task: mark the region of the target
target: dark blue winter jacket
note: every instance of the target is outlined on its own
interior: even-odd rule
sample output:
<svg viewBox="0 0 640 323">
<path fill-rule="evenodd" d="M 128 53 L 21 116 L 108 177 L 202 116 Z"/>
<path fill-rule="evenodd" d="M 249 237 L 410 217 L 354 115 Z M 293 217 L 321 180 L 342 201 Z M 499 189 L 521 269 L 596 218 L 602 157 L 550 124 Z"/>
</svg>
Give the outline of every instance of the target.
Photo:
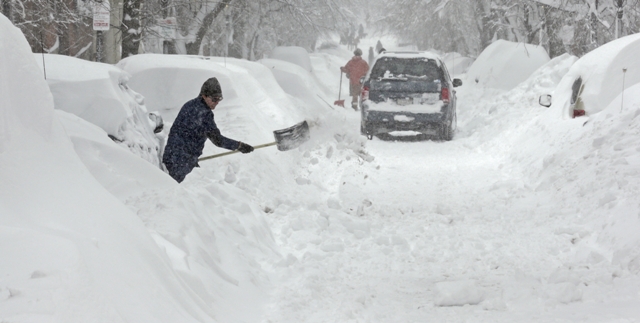
<svg viewBox="0 0 640 323">
<path fill-rule="evenodd" d="M 202 153 L 207 137 L 217 146 L 231 150 L 236 150 L 239 146 L 239 142 L 222 136 L 215 123 L 213 111 L 208 107 L 203 98 L 200 96 L 185 103 L 181 109 L 171 128 L 166 146 L 164 152 L 163 161 L 166 165 L 170 164 L 189 168 L 189 172 L 194 167 L 198 166 L 198 158 Z"/>
</svg>

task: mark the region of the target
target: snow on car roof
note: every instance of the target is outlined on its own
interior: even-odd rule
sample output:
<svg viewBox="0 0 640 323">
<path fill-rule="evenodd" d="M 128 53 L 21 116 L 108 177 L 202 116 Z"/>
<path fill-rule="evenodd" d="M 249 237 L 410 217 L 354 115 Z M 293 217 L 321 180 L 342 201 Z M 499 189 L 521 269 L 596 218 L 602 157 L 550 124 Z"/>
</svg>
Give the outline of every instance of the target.
<svg viewBox="0 0 640 323">
<path fill-rule="evenodd" d="M 429 59 L 440 60 L 441 58 L 440 56 L 432 52 L 422 51 L 385 51 L 377 58 L 386 57 L 391 57 L 414 58 L 425 58 Z"/>
</svg>

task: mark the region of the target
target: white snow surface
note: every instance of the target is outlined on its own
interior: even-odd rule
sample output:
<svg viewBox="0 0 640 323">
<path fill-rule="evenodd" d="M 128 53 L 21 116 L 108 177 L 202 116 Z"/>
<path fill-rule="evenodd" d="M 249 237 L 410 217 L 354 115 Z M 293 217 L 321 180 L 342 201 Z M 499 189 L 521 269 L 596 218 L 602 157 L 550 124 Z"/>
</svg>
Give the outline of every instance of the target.
<svg viewBox="0 0 640 323">
<path fill-rule="evenodd" d="M 550 59 L 545 49 L 541 46 L 507 41 L 505 40 L 497 40 L 490 45 L 480 54 L 469 68 L 467 72 L 466 83 L 471 85 L 474 84 L 480 87 L 491 88 L 503 90 L 510 90 L 525 80 L 536 70 Z"/>
<path fill-rule="evenodd" d="M 628 86 L 623 104 L 620 96 L 590 116 L 569 120 L 555 105 L 548 109 L 538 106 L 538 95 L 552 93 L 577 60 L 569 55 L 553 58 L 525 76 L 509 90 L 464 84 L 458 91 L 458 131 L 451 142 L 366 139 L 359 134 L 359 113 L 321 102 L 339 94 L 340 67 L 351 57 L 346 50 L 310 54 L 313 74 L 289 62 L 250 62 L 218 58 L 138 55 L 118 65 L 132 75 L 130 87 L 161 111 L 173 111 L 198 93 L 201 83 L 212 75 L 220 78 L 225 98 L 215 115 L 224 135 L 252 143 L 269 139 L 271 130 L 303 118 L 311 120 L 311 140 L 296 150 L 281 152 L 272 147 L 203 162 L 181 184 L 126 149 L 110 141 L 101 128 L 67 112 L 53 109 L 53 97 L 19 30 L 0 15 L 0 229 L 0 322 L 637 322 L 640 315 L 640 137 L 640 85 Z M 176 77 L 192 85 L 175 84 Z M 361 44 L 376 44 L 374 37 Z"/>
</svg>

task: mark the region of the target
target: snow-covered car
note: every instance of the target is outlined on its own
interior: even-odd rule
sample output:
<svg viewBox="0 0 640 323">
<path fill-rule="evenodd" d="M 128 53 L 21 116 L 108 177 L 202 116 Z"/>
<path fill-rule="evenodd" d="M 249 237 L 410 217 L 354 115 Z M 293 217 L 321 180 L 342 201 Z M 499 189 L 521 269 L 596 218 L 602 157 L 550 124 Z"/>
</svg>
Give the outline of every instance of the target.
<svg viewBox="0 0 640 323">
<path fill-rule="evenodd" d="M 369 140 L 375 135 L 397 131 L 411 131 L 428 135 L 434 135 L 443 140 L 451 140 L 457 126 L 455 87 L 462 85 L 462 81 L 458 79 L 452 80 L 442 59 L 437 54 L 426 52 L 385 52 L 379 56 L 364 79 L 361 100 L 361 133 L 366 135 Z"/>
<path fill-rule="evenodd" d="M 561 110 L 563 115 L 575 118 L 584 115 L 591 115 L 599 112 L 606 108 L 624 89 L 640 82 L 640 73 L 628 72 L 640 68 L 637 57 L 640 52 L 640 34 L 634 34 L 610 42 L 595 49 L 579 59 L 574 63 L 558 84 L 552 95 L 547 93 L 539 98 L 540 105 Z"/>
<path fill-rule="evenodd" d="M 129 88 L 128 83 L 130 75 L 116 66 L 88 61 L 63 55 L 45 54 L 34 54 L 36 62 L 40 65 L 54 99 L 54 107 L 73 114 L 103 129 L 112 140 L 125 147 L 132 152 L 162 169 L 162 157 L 163 137 L 161 133 L 163 126 L 163 121 L 159 113 L 149 113 L 144 104 L 143 96 Z"/>
<path fill-rule="evenodd" d="M 473 62 L 466 72 L 464 78 L 465 82 L 471 87 L 506 91 L 510 91 L 526 80 L 536 71 L 550 61 L 550 57 L 543 46 L 503 40 L 496 40 L 484 49 L 481 53 Z"/>
</svg>

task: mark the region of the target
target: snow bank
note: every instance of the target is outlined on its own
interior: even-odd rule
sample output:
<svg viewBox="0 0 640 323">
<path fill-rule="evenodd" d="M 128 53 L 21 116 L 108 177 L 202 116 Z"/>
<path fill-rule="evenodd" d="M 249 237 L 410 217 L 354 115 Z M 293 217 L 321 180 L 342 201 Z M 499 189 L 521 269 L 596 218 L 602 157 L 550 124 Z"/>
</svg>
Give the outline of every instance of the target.
<svg viewBox="0 0 640 323">
<path fill-rule="evenodd" d="M 312 73 L 313 71 L 309 54 L 304 48 L 295 46 L 280 46 L 273 49 L 270 58 L 275 59 L 281 60 L 295 64 L 303 68 L 306 72 Z"/>
<path fill-rule="evenodd" d="M 536 70 L 541 66 L 548 62 L 550 58 L 543 47 L 528 44 L 511 42 L 504 40 L 497 40 L 486 48 L 476 59 L 468 70 L 465 84 L 471 85 L 476 84 L 483 87 L 506 90 L 510 90 L 526 79 Z"/>
<path fill-rule="evenodd" d="M 107 64 L 92 62 L 67 56 L 48 54 L 33 54 L 36 62 L 46 74 L 46 79 L 54 99 L 54 108 L 71 113 L 102 128 L 105 132 L 118 140 L 122 146 L 126 147 L 135 154 L 161 168 L 161 145 L 159 139 L 153 132 L 154 126 L 152 126 L 144 102 L 144 98 L 139 94 L 131 90 L 128 86 L 129 75 L 117 67 Z"/>
<path fill-rule="evenodd" d="M 612 97 L 607 107 L 585 118 L 567 119 L 562 101 L 569 100 L 570 93 L 557 94 L 560 88 L 570 91 L 571 82 L 566 81 L 581 72 L 591 77 L 592 84 L 607 83 L 607 74 L 594 65 L 590 69 L 573 56 L 563 55 L 553 59 L 533 73 L 529 78 L 508 92 L 491 89 L 463 88 L 459 91 L 459 102 L 474 102 L 467 110 L 460 108 L 461 132 L 458 137 L 465 147 L 499 158 L 498 167 L 514 175 L 511 182 L 497 182 L 490 188 L 498 193 L 502 204 L 516 206 L 537 201 L 545 201 L 530 204 L 530 212 L 517 222 L 523 226 L 525 221 L 534 221 L 543 230 L 553 232 L 558 243 L 547 252 L 558 264 L 546 272 L 527 273 L 513 290 L 505 290 L 502 296 L 510 308 L 522 297 L 523 289 L 536 296 L 544 298 L 549 305 L 571 304 L 571 311 L 584 311 L 600 317 L 608 311 L 601 306 L 592 309 L 594 302 L 618 304 L 610 299 L 612 291 L 622 299 L 637 301 L 637 292 L 620 287 L 628 284 L 636 286 L 640 267 L 640 239 L 637 234 L 640 227 L 638 200 L 640 188 L 637 183 L 640 175 L 637 170 L 640 161 L 637 134 L 640 130 L 640 102 L 637 98 L 640 88 L 637 84 L 626 89 L 623 104 L 621 95 Z M 549 93 L 556 88 L 554 106 L 548 109 L 537 104 L 539 94 Z M 623 47 L 617 47 L 620 55 L 627 53 Z M 612 48 L 609 57 L 618 56 Z M 515 211 L 509 218 L 518 218 Z M 549 315 L 557 318 L 559 311 Z M 531 287 L 540 284 L 538 291 Z"/>
<path fill-rule="evenodd" d="M 495 89 L 480 89 L 465 83 L 458 91 L 459 100 L 458 104 L 459 126 L 457 137 L 473 136 L 475 140 L 471 145 L 490 146 L 497 142 L 510 144 L 520 139 L 515 134 L 519 133 L 519 128 L 524 127 L 540 114 L 548 110 L 538 104 L 539 96 L 551 92 L 559 83 L 578 58 L 570 55 L 564 54 L 551 60 L 530 75 L 528 79 L 516 86 L 511 91 L 503 91 Z M 465 102 L 475 102 L 470 106 L 465 106 Z"/>
<path fill-rule="evenodd" d="M 640 176 L 636 169 L 640 162 L 640 155 L 636 148 L 640 143 L 636 135 L 640 129 L 640 100 L 637 95 L 640 91 L 640 85 L 635 85 L 625 91 L 624 106 L 621 107 L 621 95 L 613 99 L 607 107 L 587 120 L 580 119 L 559 120 L 555 111 L 546 112 L 522 137 L 530 140 L 523 140 L 513 154 L 514 159 L 526 166 L 528 176 L 537 179 L 530 184 L 538 191 L 551 190 L 564 197 L 563 205 L 568 208 L 575 207 L 575 214 L 584 220 L 578 221 L 595 229 L 584 235 L 576 230 L 580 240 L 579 260 L 593 265 L 606 263 L 609 271 L 613 265 L 622 273 L 639 274 L 640 268 L 636 264 L 640 258 L 640 237 L 635 233 L 640 227 L 640 220 L 637 215 L 640 210 L 636 202 L 640 187 L 634 179 Z M 538 156 L 535 162 L 530 159 L 536 150 Z M 538 139 L 531 138 L 535 132 Z M 543 145 L 538 142 L 550 143 Z"/>
<path fill-rule="evenodd" d="M 0 249 L 0 295 L 0 311 L 4 320 L 28 322 L 80 322 L 95 321 L 124 322 L 133 321 L 156 322 L 200 322 L 209 320 L 212 314 L 193 292 L 185 287 L 138 217 L 103 188 L 91 175 L 75 153 L 72 144 L 54 113 L 52 95 L 32 55 L 26 39 L 5 17 L 0 15 L 0 71 L 1 122 L 0 139 Z"/>
<path fill-rule="evenodd" d="M 595 49 L 579 59 L 572 67 L 553 92 L 553 103 L 551 108 L 557 110 L 565 117 L 569 118 L 573 83 L 581 76 L 584 89 L 580 97 L 584 104 L 584 108 L 588 115 L 600 112 L 608 106 L 622 91 L 623 87 L 628 88 L 640 82 L 640 73 L 636 73 L 640 67 L 637 56 L 640 51 L 640 34 L 634 34 L 610 42 Z M 626 74 L 622 69 L 627 69 Z"/>
<path fill-rule="evenodd" d="M 229 180 L 216 174 L 202 179 L 190 174 L 185 182 L 190 183 L 185 189 L 163 172 L 127 152 L 107 138 L 101 129 L 73 115 L 61 111 L 57 111 L 78 155 L 94 177 L 112 194 L 135 213 L 142 221 L 159 247 L 164 251 L 169 262 L 188 290 L 194 291 L 207 306 L 217 319 L 227 322 L 255 321 L 261 316 L 260 305 L 265 299 L 269 281 L 258 261 L 278 256 L 270 230 L 263 217 L 263 212 L 250 202 L 252 197 L 229 184 Z M 237 177 L 241 180 L 245 175 L 238 166 Z M 203 168 L 212 165 L 203 163 Z"/>
<path fill-rule="evenodd" d="M 71 140 L 76 152 L 84 164 L 94 177 L 110 192 L 122 201 L 143 191 L 157 189 L 162 187 L 171 188 L 176 186 L 175 181 L 157 167 L 150 167 L 148 163 L 134 155 L 127 149 L 111 140 L 102 129 L 72 114 L 56 109 L 56 115 L 62 123 L 67 134 Z"/>
</svg>

